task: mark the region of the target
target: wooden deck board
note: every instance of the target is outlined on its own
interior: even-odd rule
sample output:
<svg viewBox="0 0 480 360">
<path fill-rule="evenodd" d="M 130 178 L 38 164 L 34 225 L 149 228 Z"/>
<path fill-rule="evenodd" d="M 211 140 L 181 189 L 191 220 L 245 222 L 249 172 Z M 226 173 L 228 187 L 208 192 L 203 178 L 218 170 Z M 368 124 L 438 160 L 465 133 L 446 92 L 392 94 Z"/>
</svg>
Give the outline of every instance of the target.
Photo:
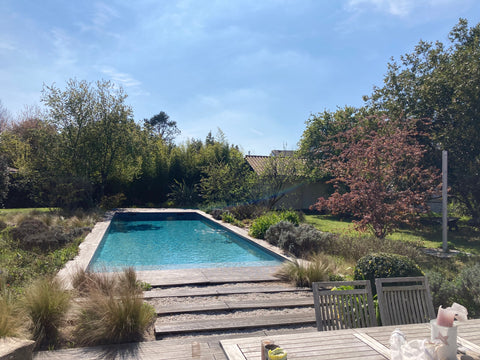
<svg viewBox="0 0 480 360">
<path fill-rule="evenodd" d="M 164 306 L 155 306 L 156 314 L 169 314 L 188 313 L 210 311 L 246 310 L 248 309 L 271 308 L 277 308 L 300 307 L 313 306 L 313 298 L 293 298 L 289 299 L 274 299 L 266 301 L 253 301 L 249 302 L 229 301 L 223 301 L 211 302 L 204 304 L 197 304 L 199 303 Z"/>
<path fill-rule="evenodd" d="M 154 289 L 144 292 L 144 299 L 168 297 L 188 297 L 201 296 L 224 295 L 255 293 L 266 293 L 289 292 L 309 292 L 313 291 L 309 288 L 286 287 L 280 286 L 257 286 L 253 287 L 234 287 L 216 288 L 212 289 L 207 287 L 203 288 L 181 289 Z"/>
<path fill-rule="evenodd" d="M 315 319 L 313 309 L 311 314 L 303 315 L 276 316 L 251 317 L 227 319 L 205 320 L 179 322 L 161 323 L 161 318 L 158 319 L 155 325 L 155 333 L 158 335 L 174 333 L 183 333 L 187 332 L 229 330 L 255 328 L 279 326 L 284 325 L 311 324 L 315 323 Z"/>
</svg>

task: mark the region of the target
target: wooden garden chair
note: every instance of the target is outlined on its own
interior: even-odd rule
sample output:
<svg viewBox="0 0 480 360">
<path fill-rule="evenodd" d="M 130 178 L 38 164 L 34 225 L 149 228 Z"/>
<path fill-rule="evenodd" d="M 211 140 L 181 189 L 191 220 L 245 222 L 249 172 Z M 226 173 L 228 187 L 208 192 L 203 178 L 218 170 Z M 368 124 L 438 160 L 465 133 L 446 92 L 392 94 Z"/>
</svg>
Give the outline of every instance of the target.
<svg viewBox="0 0 480 360">
<path fill-rule="evenodd" d="M 419 277 L 380 278 L 375 279 L 375 283 L 377 291 L 378 303 L 382 325 L 395 325 L 421 323 L 428 322 L 435 317 L 434 309 L 427 278 L 423 276 Z"/>
<path fill-rule="evenodd" d="M 375 311 L 371 289 L 370 281 L 362 280 L 358 281 L 349 281 L 317 282 L 313 283 L 313 289 L 315 312 L 318 331 L 363 327 L 377 326 Z"/>
</svg>

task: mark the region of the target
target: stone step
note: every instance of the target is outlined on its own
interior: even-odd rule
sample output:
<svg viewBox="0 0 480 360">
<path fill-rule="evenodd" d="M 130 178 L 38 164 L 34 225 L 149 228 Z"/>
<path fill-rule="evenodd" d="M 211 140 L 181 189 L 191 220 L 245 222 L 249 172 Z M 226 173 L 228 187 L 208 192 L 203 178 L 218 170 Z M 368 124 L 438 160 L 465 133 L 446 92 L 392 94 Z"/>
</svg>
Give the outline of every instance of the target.
<svg viewBox="0 0 480 360">
<path fill-rule="evenodd" d="M 177 322 L 162 323 L 161 318 L 157 319 L 155 326 L 155 335 L 161 337 L 161 335 L 200 332 L 206 332 L 245 329 L 262 328 L 293 325 L 311 325 L 315 324 L 315 314 L 313 308 L 310 312 L 300 315 L 263 316 L 225 319 L 205 320 L 197 320 Z"/>
<path fill-rule="evenodd" d="M 275 276 L 281 266 L 257 266 L 252 271 L 252 267 L 225 268 L 197 269 L 164 270 L 160 271 L 137 271 L 137 276 L 139 280 L 146 282 L 154 287 L 167 286 L 208 285 L 249 282 L 272 282 L 279 281 L 279 277 Z"/>
<path fill-rule="evenodd" d="M 236 287 L 214 287 L 208 286 L 196 288 L 184 288 L 154 289 L 144 292 L 143 295 L 144 299 L 148 299 L 168 297 L 182 297 L 205 296 L 230 295 L 236 294 L 259 293 L 293 292 L 312 292 L 311 288 L 290 287 L 282 286 L 262 286 L 254 285 L 256 286 Z"/>
<path fill-rule="evenodd" d="M 304 307 L 313 306 L 313 297 L 307 298 L 272 299 L 267 301 L 212 301 L 208 303 L 198 304 L 193 303 L 165 306 L 155 306 L 155 309 L 158 315 L 172 314 L 189 313 L 212 311 L 232 311 L 237 310 L 260 309 L 282 308 L 299 307 Z"/>
</svg>

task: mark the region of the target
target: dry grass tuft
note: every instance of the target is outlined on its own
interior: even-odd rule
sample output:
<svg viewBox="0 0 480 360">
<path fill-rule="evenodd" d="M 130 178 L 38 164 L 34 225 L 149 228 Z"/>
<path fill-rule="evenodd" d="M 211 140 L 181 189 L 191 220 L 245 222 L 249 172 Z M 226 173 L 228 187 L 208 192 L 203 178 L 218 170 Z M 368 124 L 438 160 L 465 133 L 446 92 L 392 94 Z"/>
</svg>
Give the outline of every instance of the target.
<svg viewBox="0 0 480 360">
<path fill-rule="evenodd" d="M 31 321 L 31 329 L 34 339 L 37 343 L 37 347 L 45 343 L 52 345 L 58 341 L 58 330 L 65 318 L 67 312 L 70 306 L 70 294 L 64 288 L 58 279 L 49 277 L 39 279 L 26 289 L 22 303 L 22 305 Z"/>
<path fill-rule="evenodd" d="M 154 309 L 143 301 L 141 288 L 135 272 L 132 268 L 127 268 L 119 275 L 106 277 L 102 274 L 86 274 L 84 283 L 88 284 L 85 288 L 87 298 L 80 305 L 80 310 L 76 321 L 77 325 L 75 331 L 78 343 L 84 345 L 91 345 L 137 341 L 142 340 L 144 332 L 153 322 L 156 316 Z"/>
<path fill-rule="evenodd" d="M 320 253 L 312 256 L 309 261 L 299 260 L 296 259 L 292 262 L 288 262 L 284 264 L 276 275 L 280 277 L 283 280 L 288 281 L 297 286 L 304 287 L 311 287 L 313 282 L 322 281 L 328 281 L 331 275 L 335 275 L 337 271 L 337 267 L 334 260 L 325 255 Z"/>
</svg>

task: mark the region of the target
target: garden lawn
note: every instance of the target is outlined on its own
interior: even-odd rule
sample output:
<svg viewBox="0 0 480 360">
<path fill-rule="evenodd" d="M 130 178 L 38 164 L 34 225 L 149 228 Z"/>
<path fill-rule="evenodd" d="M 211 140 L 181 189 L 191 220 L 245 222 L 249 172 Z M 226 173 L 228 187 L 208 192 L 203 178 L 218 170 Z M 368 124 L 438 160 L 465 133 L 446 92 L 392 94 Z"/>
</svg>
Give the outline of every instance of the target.
<svg viewBox="0 0 480 360">
<path fill-rule="evenodd" d="M 48 212 L 52 210 L 51 208 L 17 208 L 15 209 L 0 209 L 0 215 L 11 214 L 27 214 L 33 212 Z"/>
<path fill-rule="evenodd" d="M 386 237 L 395 240 L 400 240 L 415 243 L 427 248 L 442 248 L 442 226 L 439 224 L 435 225 L 401 229 Z M 480 230 L 467 225 L 466 221 L 459 221 L 459 229 L 455 231 L 448 231 L 448 241 L 449 247 L 465 252 L 480 255 Z M 354 225 L 351 221 L 339 218 L 329 215 L 306 215 L 305 218 L 307 223 L 312 225 L 322 231 L 351 236 L 362 234 L 354 229 Z"/>
</svg>

